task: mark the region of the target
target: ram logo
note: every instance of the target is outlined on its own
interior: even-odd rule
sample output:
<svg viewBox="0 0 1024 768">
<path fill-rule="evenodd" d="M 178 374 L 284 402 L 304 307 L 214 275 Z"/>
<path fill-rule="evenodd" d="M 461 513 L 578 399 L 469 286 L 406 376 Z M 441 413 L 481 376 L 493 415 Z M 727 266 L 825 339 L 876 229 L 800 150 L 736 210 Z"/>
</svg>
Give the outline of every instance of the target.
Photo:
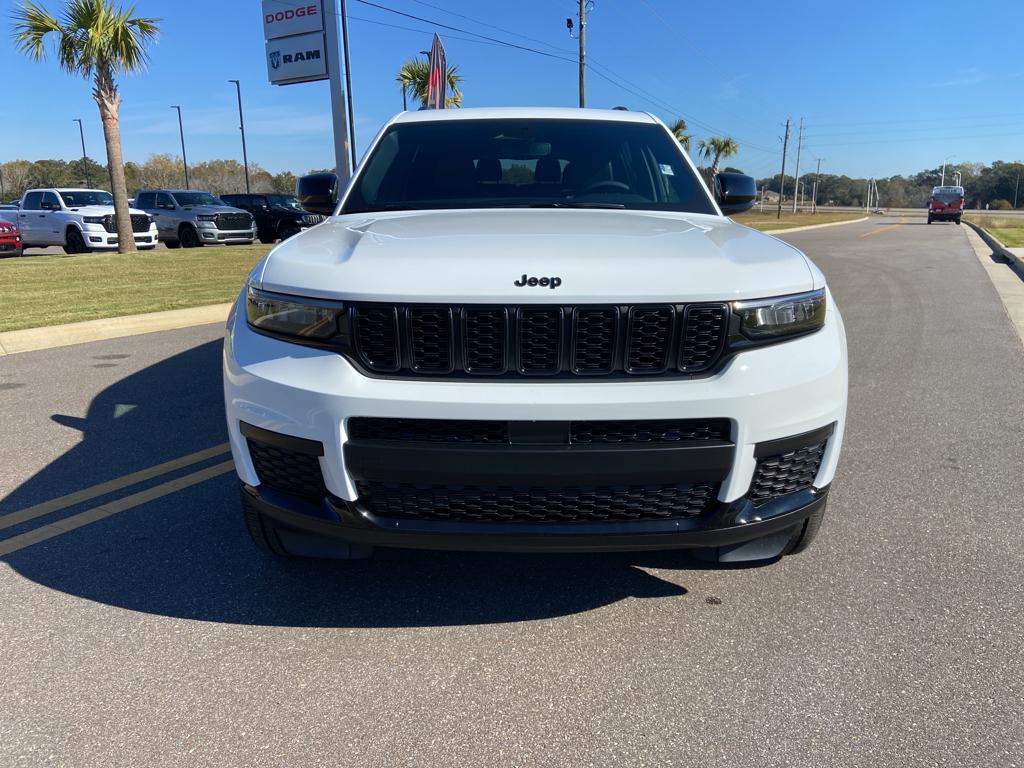
<svg viewBox="0 0 1024 768">
<path fill-rule="evenodd" d="M 270 52 L 269 56 L 271 67 L 276 70 L 280 67 L 281 59 L 281 55 L 279 51 Z"/>
<path fill-rule="evenodd" d="M 322 53 L 317 49 L 306 51 L 305 52 L 299 51 L 293 54 L 285 54 L 282 61 L 286 64 L 303 61 L 316 60 L 320 59 Z"/>
</svg>

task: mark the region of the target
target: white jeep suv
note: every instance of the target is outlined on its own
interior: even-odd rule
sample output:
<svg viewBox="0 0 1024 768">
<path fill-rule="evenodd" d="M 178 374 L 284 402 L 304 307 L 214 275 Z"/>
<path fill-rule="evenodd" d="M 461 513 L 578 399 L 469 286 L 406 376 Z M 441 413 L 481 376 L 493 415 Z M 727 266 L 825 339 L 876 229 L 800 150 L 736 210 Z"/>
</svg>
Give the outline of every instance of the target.
<svg viewBox="0 0 1024 768">
<path fill-rule="evenodd" d="M 228 319 L 224 353 L 225 409 L 245 520 L 256 545 L 273 554 L 362 557 L 375 546 L 535 551 L 695 548 L 713 562 L 762 561 L 805 549 L 818 531 L 840 452 L 847 399 L 847 353 L 842 320 L 820 272 L 800 251 L 723 216 L 750 207 L 756 194 L 752 178 L 720 173 L 714 197 L 665 125 L 649 114 L 577 109 L 464 109 L 401 113 L 381 130 L 326 223 L 281 243 L 253 269 Z"/>
<path fill-rule="evenodd" d="M 25 247 L 62 246 L 66 253 L 74 254 L 97 250 L 117 250 L 118 239 L 113 198 L 109 192 L 91 189 L 50 188 L 28 190 L 23 194 L 18 215 L 18 223 Z M 136 248 L 142 250 L 154 249 L 158 241 L 157 228 L 151 217 L 141 210 L 129 209 Z"/>
</svg>

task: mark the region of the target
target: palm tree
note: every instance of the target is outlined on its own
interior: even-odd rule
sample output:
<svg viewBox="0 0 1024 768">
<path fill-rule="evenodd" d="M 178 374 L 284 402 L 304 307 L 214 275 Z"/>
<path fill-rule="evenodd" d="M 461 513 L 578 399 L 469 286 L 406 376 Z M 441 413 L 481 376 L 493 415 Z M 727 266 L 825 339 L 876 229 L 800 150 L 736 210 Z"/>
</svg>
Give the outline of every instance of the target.
<svg viewBox="0 0 1024 768">
<path fill-rule="evenodd" d="M 63 15 L 59 20 L 31 0 L 22 0 L 22 4 L 14 10 L 14 41 L 18 48 L 30 58 L 38 61 L 45 58 L 45 41 L 53 37 L 59 66 L 67 72 L 80 75 L 93 83 L 92 95 L 99 108 L 104 134 L 111 187 L 114 199 L 119 253 L 134 251 L 134 238 L 130 219 L 118 119 L 120 99 L 116 78 L 118 74 L 138 72 L 145 68 L 148 58 L 146 47 L 158 34 L 157 19 L 134 16 L 134 6 L 124 9 L 114 6 L 114 0 L 65 0 Z"/>
<path fill-rule="evenodd" d="M 711 178 L 718 172 L 721 159 L 730 157 L 738 152 L 739 146 L 736 140 L 730 137 L 711 137 L 706 140 L 701 139 L 698 143 L 698 152 L 703 161 L 711 160 L 710 174 Z"/>
<path fill-rule="evenodd" d="M 679 117 L 669 128 L 677 140 L 688 153 L 691 146 L 691 136 L 687 131 L 687 124 L 684 118 Z"/>
<path fill-rule="evenodd" d="M 430 68 L 428 59 L 411 59 L 402 65 L 396 78 L 402 89 L 403 93 L 420 100 L 421 105 L 426 107 Z M 448 94 L 446 100 L 446 107 L 460 107 L 462 102 L 462 93 L 459 86 L 464 79 L 457 73 L 457 66 L 447 67 L 446 77 Z"/>
</svg>

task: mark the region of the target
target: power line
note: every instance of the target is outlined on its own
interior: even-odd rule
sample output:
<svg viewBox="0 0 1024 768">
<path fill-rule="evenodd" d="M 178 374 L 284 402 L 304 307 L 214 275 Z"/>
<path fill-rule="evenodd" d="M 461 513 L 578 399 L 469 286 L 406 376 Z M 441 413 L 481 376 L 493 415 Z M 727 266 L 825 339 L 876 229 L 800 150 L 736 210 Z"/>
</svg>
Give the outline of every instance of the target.
<svg viewBox="0 0 1024 768">
<path fill-rule="evenodd" d="M 422 0 L 411 0 L 419 4 L 468 21 L 475 24 L 492 29 L 545 46 L 559 52 L 571 55 L 576 54 L 573 50 L 556 46 L 544 41 L 506 29 L 442 7 Z"/>
</svg>

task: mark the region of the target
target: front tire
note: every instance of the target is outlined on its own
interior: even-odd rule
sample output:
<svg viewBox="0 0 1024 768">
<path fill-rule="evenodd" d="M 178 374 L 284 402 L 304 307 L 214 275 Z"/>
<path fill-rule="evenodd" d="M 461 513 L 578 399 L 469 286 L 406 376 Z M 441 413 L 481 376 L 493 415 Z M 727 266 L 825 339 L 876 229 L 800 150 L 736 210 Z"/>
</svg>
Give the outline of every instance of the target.
<svg viewBox="0 0 1024 768">
<path fill-rule="evenodd" d="M 69 255 L 79 254 L 88 252 L 88 248 L 81 233 L 77 228 L 71 227 L 66 231 L 64 250 Z"/>
<path fill-rule="evenodd" d="M 179 233 L 179 242 L 183 248 L 193 248 L 200 247 L 203 245 L 196 231 L 193 227 L 187 225 L 182 227 Z"/>
<path fill-rule="evenodd" d="M 933 220 L 931 216 L 929 216 L 927 220 L 927 224 L 930 225 L 932 224 Z"/>
<path fill-rule="evenodd" d="M 168 249 L 176 249 L 180 247 L 179 241 L 175 240 L 166 240 L 162 241 Z"/>
<path fill-rule="evenodd" d="M 283 241 L 299 233 L 300 229 L 294 225 L 283 225 L 280 230 L 280 239 Z"/>
</svg>

